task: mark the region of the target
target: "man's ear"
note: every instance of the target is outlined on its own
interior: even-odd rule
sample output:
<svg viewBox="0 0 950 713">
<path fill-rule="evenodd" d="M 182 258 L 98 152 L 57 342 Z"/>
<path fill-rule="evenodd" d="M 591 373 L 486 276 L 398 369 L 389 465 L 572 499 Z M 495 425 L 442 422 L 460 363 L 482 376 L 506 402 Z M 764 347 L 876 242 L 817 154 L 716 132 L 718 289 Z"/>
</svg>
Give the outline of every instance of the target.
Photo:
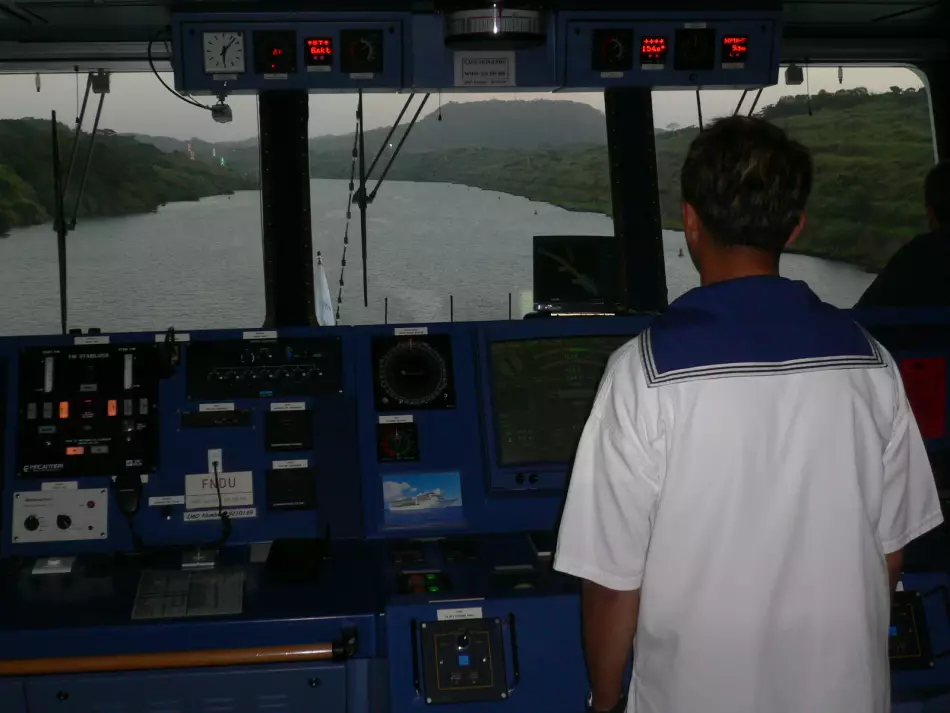
<svg viewBox="0 0 950 713">
<path fill-rule="evenodd" d="M 800 235 L 807 223 L 807 215 L 803 212 L 796 227 L 794 229 L 787 240 L 785 246 L 787 247 L 793 243 Z"/>
<path fill-rule="evenodd" d="M 681 202 L 683 230 L 689 240 L 694 239 L 699 230 L 701 223 L 700 219 L 693 206 L 685 201 Z"/>
</svg>

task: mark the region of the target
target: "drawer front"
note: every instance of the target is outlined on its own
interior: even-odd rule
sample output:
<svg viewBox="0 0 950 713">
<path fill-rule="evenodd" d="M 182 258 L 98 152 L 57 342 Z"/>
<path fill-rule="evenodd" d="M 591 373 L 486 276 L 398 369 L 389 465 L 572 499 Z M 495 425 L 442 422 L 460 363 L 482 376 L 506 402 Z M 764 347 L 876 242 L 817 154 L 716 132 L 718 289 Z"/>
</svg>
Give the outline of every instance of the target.
<svg viewBox="0 0 950 713">
<path fill-rule="evenodd" d="M 30 713 L 346 713 L 346 672 L 343 664 L 202 669 L 45 677 L 27 680 L 26 687 Z"/>
</svg>

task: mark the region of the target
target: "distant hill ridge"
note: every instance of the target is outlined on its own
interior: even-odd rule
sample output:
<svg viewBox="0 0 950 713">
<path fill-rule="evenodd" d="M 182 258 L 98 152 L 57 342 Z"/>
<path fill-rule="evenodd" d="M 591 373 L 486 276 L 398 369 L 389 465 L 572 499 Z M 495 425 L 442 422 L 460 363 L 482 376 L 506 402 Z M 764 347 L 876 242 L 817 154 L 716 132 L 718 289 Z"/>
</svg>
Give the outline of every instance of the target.
<svg viewBox="0 0 950 713">
<path fill-rule="evenodd" d="M 807 254 L 849 262 L 875 271 L 900 245 L 925 228 L 922 204 L 922 181 L 934 159 L 927 91 L 895 88 L 877 95 L 863 88 L 781 98 L 776 104 L 761 109 L 757 114 L 782 126 L 813 150 L 816 172 L 807 230 L 792 249 Z M 392 180 L 454 183 L 503 192 L 576 210 L 610 214 L 610 187 L 603 114 L 589 105 L 569 100 L 453 102 L 442 106 L 442 122 L 434 112 L 419 121 L 389 175 Z M 166 137 L 110 135 L 99 141 L 83 211 L 92 216 L 151 210 L 164 202 L 257 186 L 258 150 L 256 137 L 237 142 L 191 141 L 197 161 L 190 161 L 185 154 L 189 142 Z M 47 218 L 52 194 L 49 164 L 49 123 L 37 120 L 0 122 L 0 229 L 13 211 L 13 226 Z M 656 133 L 658 180 L 664 228 L 679 228 L 679 172 L 689 144 L 696 133 L 696 126 Z M 348 178 L 353 134 L 310 139 L 312 178 Z M 389 129 L 375 129 L 366 133 L 367 152 L 374 155 Z M 66 154 L 70 140 L 62 127 Z M 223 156 L 227 169 L 218 165 Z"/>
<path fill-rule="evenodd" d="M 555 148 L 571 145 L 603 146 L 607 140 L 604 114 L 588 104 L 563 100 L 504 101 L 491 100 L 478 102 L 450 102 L 442 106 L 440 122 L 438 110 L 418 120 L 403 150 L 409 152 L 422 152 L 485 148 L 527 150 Z M 218 156 L 257 150 L 257 137 L 235 142 L 211 142 L 195 138 L 188 140 L 132 134 L 136 140 L 154 145 L 164 151 L 186 151 L 189 143 L 197 154 L 211 156 L 211 148 L 215 149 Z M 352 151 L 353 133 L 319 136 L 310 139 L 311 152 Z M 379 149 L 388 132 L 388 127 L 365 131 L 367 151 Z M 397 142 L 402 133 L 398 130 L 393 140 Z M 366 109 L 368 118 L 372 116 L 371 107 Z"/>
</svg>

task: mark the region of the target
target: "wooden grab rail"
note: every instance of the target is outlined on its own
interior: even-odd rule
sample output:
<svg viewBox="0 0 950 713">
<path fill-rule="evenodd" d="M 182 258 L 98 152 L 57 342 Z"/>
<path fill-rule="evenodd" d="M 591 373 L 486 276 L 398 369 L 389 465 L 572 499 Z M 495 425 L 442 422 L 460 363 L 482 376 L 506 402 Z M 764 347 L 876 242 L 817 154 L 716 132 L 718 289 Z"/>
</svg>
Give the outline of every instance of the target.
<svg viewBox="0 0 950 713">
<path fill-rule="evenodd" d="M 312 644 L 310 645 L 262 647 L 239 649 L 206 650 L 118 655 L 84 656 L 0 661 L 0 676 L 21 676 L 161 669 L 171 669 L 224 666 L 285 663 L 327 660 L 334 658 L 334 644 Z"/>
</svg>

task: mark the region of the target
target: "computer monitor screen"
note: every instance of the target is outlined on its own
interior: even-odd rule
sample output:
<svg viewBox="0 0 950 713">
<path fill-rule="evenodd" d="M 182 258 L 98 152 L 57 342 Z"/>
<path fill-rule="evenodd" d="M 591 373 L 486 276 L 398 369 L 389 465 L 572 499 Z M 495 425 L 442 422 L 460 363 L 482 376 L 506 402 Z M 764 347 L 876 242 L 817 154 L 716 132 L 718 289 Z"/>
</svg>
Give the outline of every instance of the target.
<svg viewBox="0 0 950 713">
<path fill-rule="evenodd" d="M 618 241 L 612 236 L 535 236 L 534 241 L 534 268 L 533 281 L 535 309 L 539 311 L 553 311 L 603 307 L 613 311 L 618 303 L 619 267 Z"/>
<path fill-rule="evenodd" d="M 588 416 L 610 355 L 629 340 L 631 336 L 583 336 L 577 337 L 493 342 L 489 347 L 495 429 L 499 463 L 502 467 L 523 464 L 563 463 L 572 460 L 580 435 Z"/>
</svg>

